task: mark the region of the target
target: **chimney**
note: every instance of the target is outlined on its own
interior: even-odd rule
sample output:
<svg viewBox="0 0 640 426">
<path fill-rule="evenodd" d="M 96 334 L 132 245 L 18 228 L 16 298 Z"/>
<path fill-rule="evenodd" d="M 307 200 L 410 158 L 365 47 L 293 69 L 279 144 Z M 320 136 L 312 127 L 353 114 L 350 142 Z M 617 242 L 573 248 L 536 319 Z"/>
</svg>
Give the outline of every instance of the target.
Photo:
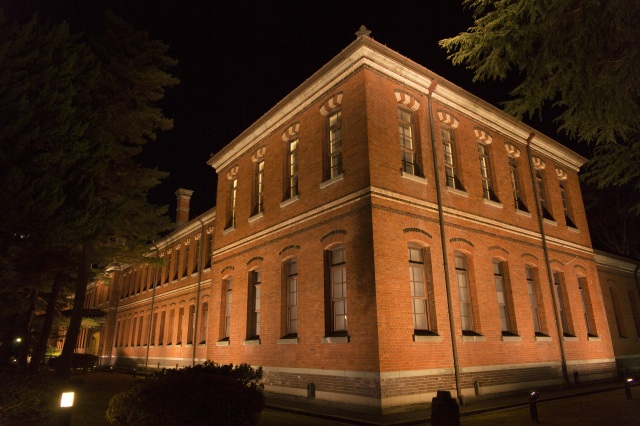
<svg viewBox="0 0 640 426">
<path fill-rule="evenodd" d="M 183 189 L 178 189 L 176 192 L 177 203 L 176 210 L 176 224 L 179 226 L 186 224 L 189 220 L 189 209 L 190 199 L 194 191 Z"/>
</svg>

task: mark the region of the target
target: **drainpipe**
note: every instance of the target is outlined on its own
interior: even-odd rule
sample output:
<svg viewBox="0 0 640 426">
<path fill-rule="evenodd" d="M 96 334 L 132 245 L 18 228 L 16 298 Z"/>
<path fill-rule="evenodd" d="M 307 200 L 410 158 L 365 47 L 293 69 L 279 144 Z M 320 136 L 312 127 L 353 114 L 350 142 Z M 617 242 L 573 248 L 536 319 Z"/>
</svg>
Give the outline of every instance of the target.
<svg viewBox="0 0 640 426">
<path fill-rule="evenodd" d="M 541 236 L 542 244 L 546 265 L 548 282 L 550 287 L 554 311 L 554 318 L 560 345 L 562 371 L 565 384 L 569 384 L 563 333 L 562 326 L 559 319 L 558 303 L 556 299 L 556 292 L 554 287 L 548 248 L 544 228 L 543 216 L 536 185 L 530 144 L 536 133 L 532 132 L 527 139 L 527 144 L 526 144 L 529 168 L 534 196 L 537 209 L 538 223 Z"/>
<path fill-rule="evenodd" d="M 157 268 L 153 268 L 152 285 L 152 294 L 150 311 L 148 331 L 147 340 L 146 338 L 147 344 L 145 362 L 144 370 L 146 371 L 148 367 L 148 363 L 150 346 L 151 342 L 150 341 L 151 333 L 153 322 L 153 311 L 155 299 L 155 291 L 157 284 L 156 285 L 157 273 Z M 156 258 L 159 259 L 159 250 L 158 246 L 154 242 L 154 246 L 156 251 Z"/>
<path fill-rule="evenodd" d="M 435 185 L 437 197 L 438 210 L 441 239 L 446 291 L 447 297 L 449 323 L 452 347 L 456 393 L 461 405 L 465 405 L 460 382 L 460 371 L 455 330 L 455 324 L 453 314 L 453 308 L 447 251 L 445 232 L 443 208 L 438 166 L 437 155 L 432 108 L 432 95 L 438 83 L 432 79 L 428 92 L 428 111 L 430 123 L 430 131 L 435 180 Z"/>
<path fill-rule="evenodd" d="M 203 264 L 203 256 L 205 241 L 205 227 L 204 223 L 201 219 L 197 219 L 201 222 L 201 243 L 199 246 L 199 251 L 198 255 L 199 259 L 198 266 L 198 274 L 197 291 L 194 323 L 193 338 L 192 366 L 195 366 L 196 353 L 197 343 L 198 342 L 197 337 L 200 300 L 201 285 Z"/>
</svg>

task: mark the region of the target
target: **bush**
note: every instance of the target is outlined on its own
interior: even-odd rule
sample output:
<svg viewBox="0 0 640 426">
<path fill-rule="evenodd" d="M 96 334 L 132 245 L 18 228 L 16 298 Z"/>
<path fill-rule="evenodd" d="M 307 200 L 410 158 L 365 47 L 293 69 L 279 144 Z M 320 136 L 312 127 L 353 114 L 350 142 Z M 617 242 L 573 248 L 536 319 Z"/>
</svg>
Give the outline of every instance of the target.
<svg viewBox="0 0 640 426">
<path fill-rule="evenodd" d="M 89 370 L 93 370 L 97 368 L 97 364 L 99 359 L 96 355 L 90 354 L 72 353 L 72 363 L 71 368 L 74 369 Z M 53 357 L 49 359 L 48 364 L 49 367 L 57 370 L 60 358 L 61 357 Z"/>
<path fill-rule="evenodd" d="M 259 382 L 262 377 L 262 368 L 255 370 L 246 364 L 237 365 L 220 365 L 210 362 L 204 364 L 179 370 L 166 370 L 154 374 L 128 391 L 117 394 L 111 399 L 106 415 L 107 421 L 113 425 L 180 425 L 184 424 L 195 425 L 257 425 L 264 403 L 264 397 L 261 391 L 263 387 Z"/>
<path fill-rule="evenodd" d="M 25 372 L 5 372 L 0 375 L 0 381 L 2 389 L 0 393 L 0 424 L 9 424 L 13 421 L 20 421 L 25 422 L 29 420 L 42 420 L 55 410 L 62 387 L 59 381 L 51 373 L 43 372 L 39 373 Z"/>
</svg>

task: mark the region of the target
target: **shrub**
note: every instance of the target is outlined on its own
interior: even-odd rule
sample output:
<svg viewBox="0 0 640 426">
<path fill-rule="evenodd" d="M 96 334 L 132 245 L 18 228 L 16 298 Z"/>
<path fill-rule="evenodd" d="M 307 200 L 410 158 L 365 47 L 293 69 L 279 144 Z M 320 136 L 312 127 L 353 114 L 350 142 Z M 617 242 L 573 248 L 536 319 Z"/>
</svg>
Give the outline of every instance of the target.
<svg viewBox="0 0 640 426">
<path fill-rule="evenodd" d="M 32 420 L 41 420 L 49 415 L 56 407 L 62 386 L 58 380 L 51 373 L 45 372 L 38 373 L 26 372 L 5 372 L 0 374 L 0 381 L 2 389 L 0 393 L 0 424 L 8 424 L 15 420 L 25 421 Z"/>
<path fill-rule="evenodd" d="M 264 397 L 261 391 L 263 387 L 259 382 L 262 377 L 262 368 L 256 370 L 245 364 L 237 365 L 219 365 L 211 362 L 207 362 L 202 365 L 176 370 L 166 370 L 154 374 L 128 391 L 117 394 L 111 399 L 106 415 L 107 421 L 114 425 L 180 425 L 184 424 L 195 425 L 248 425 L 257 424 L 264 402 Z"/>
</svg>

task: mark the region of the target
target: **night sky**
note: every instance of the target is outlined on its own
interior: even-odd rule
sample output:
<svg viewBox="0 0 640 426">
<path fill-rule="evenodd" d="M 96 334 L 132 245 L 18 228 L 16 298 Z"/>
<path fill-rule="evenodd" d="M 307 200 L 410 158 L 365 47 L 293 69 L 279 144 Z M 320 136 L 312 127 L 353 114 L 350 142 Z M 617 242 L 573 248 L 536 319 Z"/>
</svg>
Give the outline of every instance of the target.
<svg viewBox="0 0 640 426">
<path fill-rule="evenodd" d="M 215 206 L 216 171 L 205 163 L 211 155 L 227 144 L 355 39 L 355 33 L 362 24 L 370 30 L 374 39 L 478 96 L 496 105 L 508 98 L 509 83 L 471 83 L 472 74 L 461 66 L 453 67 L 438 44 L 439 40 L 466 30 L 473 23 L 470 13 L 462 9 L 461 0 L 421 1 L 325 1 L 319 2 L 183 0 L 0 0 L 0 6 L 10 18 L 28 19 L 35 11 L 42 17 L 69 21 L 72 31 L 90 33 L 102 19 L 103 11 L 108 8 L 140 30 L 170 46 L 169 55 L 179 60 L 179 66 L 169 71 L 182 81 L 178 87 L 169 89 L 161 106 L 166 116 L 174 119 L 174 127 L 146 146 L 141 161 L 146 165 L 170 172 L 170 177 L 150 193 L 151 202 L 169 205 L 170 215 L 175 215 L 175 192 L 179 187 L 194 190 L 191 206 L 191 218 Z M 531 122 L 532 126 L 565 144 L 566 139 L 557 135 L 549 123 Z"/>
</svg>

